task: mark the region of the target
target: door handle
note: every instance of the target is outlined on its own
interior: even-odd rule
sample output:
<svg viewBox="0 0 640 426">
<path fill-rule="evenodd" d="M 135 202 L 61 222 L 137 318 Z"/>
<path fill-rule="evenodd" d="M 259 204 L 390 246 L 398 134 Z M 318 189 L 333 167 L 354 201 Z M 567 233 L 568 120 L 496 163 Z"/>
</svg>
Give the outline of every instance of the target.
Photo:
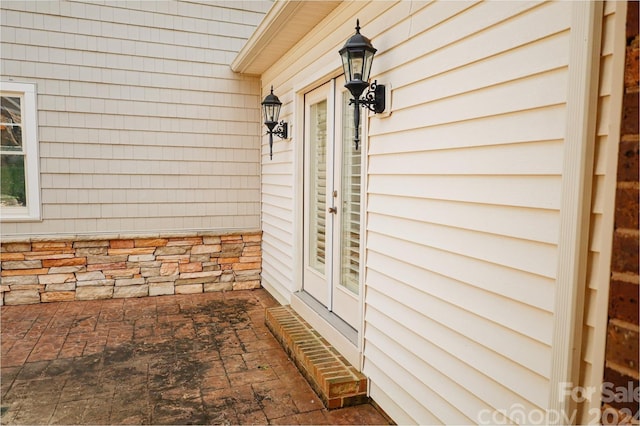
<svg viewBox="0 0 640 426">
<path fill-rule="evenodd" d="M 337 212 L 337 207 L 330 207 L 328 210 L 329 214 L 330 213 L 336 214 Z"/>
</svg>

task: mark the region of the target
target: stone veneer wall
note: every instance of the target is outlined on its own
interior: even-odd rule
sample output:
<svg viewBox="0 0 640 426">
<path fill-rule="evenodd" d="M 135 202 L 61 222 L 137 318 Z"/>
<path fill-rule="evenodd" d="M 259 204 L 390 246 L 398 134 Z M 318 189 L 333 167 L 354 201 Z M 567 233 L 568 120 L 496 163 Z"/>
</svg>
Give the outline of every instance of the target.
<svg viewBox="0 0 640 426">
<path fill-rule="evenodd" d="M 1 264 L 0 303 L 10 305 L 63 301 L 137 297 L 260 288 L 261 266 L 261 231 L 225 234 L 203 233 L 186 235 L 122 236 L 85 237 L 50 239 L 38 238 L 2 241 L 0 254 Z"/>
</svg>

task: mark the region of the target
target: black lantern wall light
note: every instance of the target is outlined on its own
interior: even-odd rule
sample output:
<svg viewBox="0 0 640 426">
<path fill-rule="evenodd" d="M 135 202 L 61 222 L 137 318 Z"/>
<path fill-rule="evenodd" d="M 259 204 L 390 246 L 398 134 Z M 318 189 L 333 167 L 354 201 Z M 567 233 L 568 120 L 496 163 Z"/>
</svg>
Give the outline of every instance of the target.
<svg viewBox="0 0 640 426">
<path fill-rule="evenodd" d="M 350 101 L 349 105 L 354 105 L 355 149 L 358 150 L 360 140 L 359 135 L 360 113 L 359 106 L 365 107 L 375 113 L 382 113 L 385 109 L 385 85 L 377 85 L 377 80 L 370 85 L 368 82 L 372 66 L 373 58 L 377 50 L 372 46 L 371 41 L 360 33 L 360 29 L 359 20 L 357 20 L 356 33 L 348 39 L 343 48 L 339 51 L 342 61 L 346 83 L 345 86 L 350 92 L 353 97 Z M 365 89 L 368 89 L 366 94 L 361 98 Z"/>
<path fill-rule="evenodd" d="M 262 106 L 265 119 L 264 123 L 268 129 L 269 138 L 270 160 L 272 157 L 273 135 L 279 136 L 282 139 L 287 139 L 288 135 L 288 124 L 282 120 L 278 124 L 278 120 L 282 103 L 273 93 L 273 87 L 272 85 L 270 94 L 265 97 L 261 104 Z"/>
</svg>

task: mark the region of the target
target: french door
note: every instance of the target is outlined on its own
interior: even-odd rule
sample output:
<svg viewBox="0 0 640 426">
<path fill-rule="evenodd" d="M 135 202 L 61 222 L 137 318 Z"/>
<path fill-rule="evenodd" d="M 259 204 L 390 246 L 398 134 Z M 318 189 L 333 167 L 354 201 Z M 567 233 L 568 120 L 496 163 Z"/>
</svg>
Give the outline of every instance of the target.
<svg viewBox="0 0 640 426">
<path fill-rule="evenodd" d="M 353 107 L 348 107 L 350 96 L 346 90 L 340 90 L 335 79 L 305 94 L 305 130 L 304 235 L 303 290 L 329 310 L 357 330 L 360 317 L 359 305 L 360 279 L 360 253 L 362 181 L 361 150 L 355 151 L 353 140 Z"/>
</svg>

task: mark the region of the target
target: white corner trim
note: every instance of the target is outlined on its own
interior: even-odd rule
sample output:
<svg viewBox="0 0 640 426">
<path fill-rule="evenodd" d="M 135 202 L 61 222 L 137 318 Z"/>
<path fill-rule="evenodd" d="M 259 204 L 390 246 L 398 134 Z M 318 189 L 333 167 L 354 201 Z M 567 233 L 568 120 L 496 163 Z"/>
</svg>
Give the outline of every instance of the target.
<svg viewBox="0 0 640 426">
<path fill-rule="evenodd" d="M 599 273 L 596 279 L 599 285 L 597 290 L 595 322 L 593 341 L 594 350 L 591 377 L 587 378 L 587 383 L 592 385 L 603 381 L 604 371 L 608 316 L 611 264 L 612 248 L 615 213 L 615 204 L 619 147 L 622 111 L 622 101 L 624 93 L 624 77 L 626 46 L 626 21 L 628 2 L 615 2 L 615 21 L 612 75 L 611 107 L 609 113 L 609 121 L 610 125 L 607 145 L 604 184 L 604 199 L 603 204 L 605 208 L 602 215 L 602 250 L 599 257 L 600 266 L 598 268 Z M 596 392 L 589 402 L 589 410 L 593 409 L 600 410 L 602 399 L 602 392 Z"/>
<path fill-rule="evenodd" d="M 593 164 L 595 140 L 601 34 L 603 7 L 603 2 L 573 2 L 572 7 L 566 125 L 563 163 L 558 260 L 555 301 L 555 315 L 552 346 L 552 359 L 549 395 L 549 410 L 559 415 L 552 417 L 561 425 L 575 413 L 576 406 L 569 393 L 565 391 L 567 386 L 577 386 L 581 351 L 584 296 L 585 290 Z"/>
</svg>

